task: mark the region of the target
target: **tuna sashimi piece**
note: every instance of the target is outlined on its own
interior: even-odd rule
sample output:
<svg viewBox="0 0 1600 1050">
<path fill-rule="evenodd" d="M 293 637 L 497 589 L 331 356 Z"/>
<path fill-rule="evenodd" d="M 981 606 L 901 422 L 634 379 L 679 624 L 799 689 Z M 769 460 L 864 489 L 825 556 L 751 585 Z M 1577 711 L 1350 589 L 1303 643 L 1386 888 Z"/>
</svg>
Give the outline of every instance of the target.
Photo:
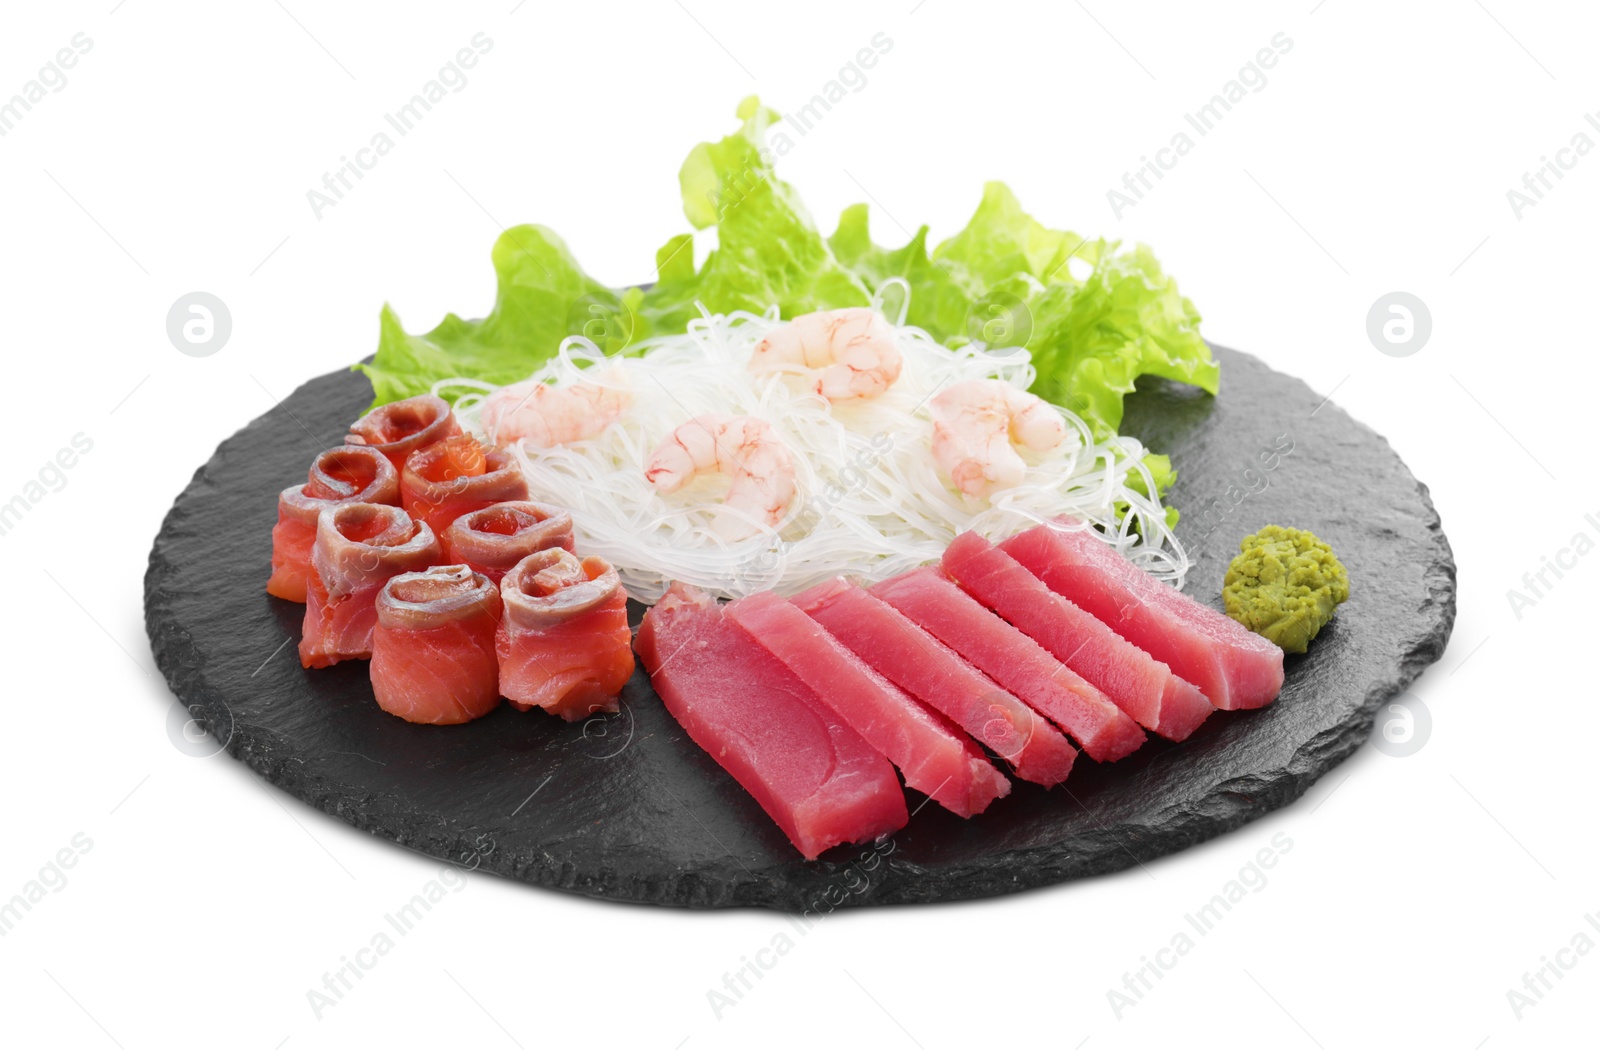
<svg viewBox="0 0 1600 1050">
<path fill-rule="evenodd" d="M 600 557 L 579 558 L 557 546 L 527 556 L 507 573 L 500 583 L 504 614 L 496 636 L 500 691 L 520 711 L 540 707 L 571 722 L 597 713 L 618 711 L 618 694 L 635 669 L 624 590 L 614 569 Z"/>
<path fill-rule="evenodd" d="M 316 536 L 318 516 L 323 509 L 345 503 L 398 504 L 398 473 L 388 459 L 375 449 L 345 444 L 322 452 L 314 460 L 306 483 L 285 489 L 279 496 L 278 520 L 273 529 L 272 573 L 266 587 L 269 594 L 292 601 L 305 603 L 310 555 Z"/>
<path fill-rule="evenodd" d="M 961 817 L 971 817 L 1010 792 L 1010 782 L 988 762 L 976 745 L 952 725 L 867 666 L 829 632 L 795 606 L 770 592 L 760 592 L 727 605 L 724 614 L 801 679 L 848 725 L 901 770 L 907 785 L 925 794 Z"/>
<path fill-rule="evenodd" d="M 944 714 L 984 746 L 1007 761 L 1019 778 L 1049 787 L 1066 780 L 1077 752 L 1053 726 L 900 612 L 849 581 L 837 577 L 813 587 L 792 599 L 795 605 L 812 617 L 872 668 L 911 695 Z"/>
<path fill-rule="evenodd" d="M 398 471 L 403 470 L 409 454 L 462 432 L 448 403 L 436 395 L 425 394 L 387 404 L 374 409 L 352 424 L 344 442 L 372 447 L 383 453 Z"/>
<path fill-rule="evenodd" d="M 304 667 L 325 667 L 347 659 L 364 659 L 371 656 L 377 594 L 388 580 L 403 573 L 419 571 L 439 562 L 441 551 L 433 532 L 424 522 L 416 522 L 400 507 L 354 502 L 325 509 L 319 518 L 317 537 L 312 550 L 305 617 L 298 652 Z"/>
<path fill-rule="evenodd" d="M 834 845 L 868 841 L 902 828 L 909 819 L 902 789 L 890 763 L 849 727 L 778 659 L 736 626 L 709 594 L 675 583 L 643 619 L 637 638 L 637 650 L 664 705 L 692 738 L 749 792 L 808 861 Z"/>
<path fill-rule="evenodd" d="M 1175 741 L 1186 739 L 1215 708 L 1197 689 L 1075 604 L 1054 593 L 1016 560 L 975 533 L 959 535 L 943 555 L 943 568 L 962 588 L 1017 627 L 1100 690 L 1143 727 Z"/>
<path fill-rule="evenodd" d="M 505 501 L 459 516 L 445 530 L 440 538 L 448 561 L 465 564 L 498 584 L 508 570 L 530 554 L 557 546 L 570 552 L 574 550 L 573 523 L 570 513 L 540 503 L 525 501 Z"/>
<path fill-rule="evenodd" d="M 529 494 L 526 479 L 510 453 L 500 449 L 486 449 L 471 435 L 456 435 L 412 453 L 400 473 L 401 503 L 413 517 L 423 519 L 440 535 L 461 515 L 482 509 L 499 502 L 526 500 Z"/>
<path fill-rule="evenodd" d="M 1125 757 L 1144 743 L 1146 733 L 1105 695 L 1026 635 L 982 605 L 936 569 L 926 566 L 871 586 L 871 593 L 899 610 L 976 667 L 1072 735 L 1094 761 L 1109 762 Z"/>
<path fill-rule="evenodd" d="M 458 724 L 484 716 L 500 703 L 494 634 L 502 612 L 498 586 L 464 565 L 448 565 L 396 576 L 385 583 L 376 600 L 376 618 L 370 667 L 371 682 L 378 705 L 389 713 L 414 723 Z"/>
<path fill-rule="evenodd" d="M 1149 576 L 1084 525 L 1063 520 L 1059 525 L 1041 525 L 1014 536 L 1000 546 L 1062 596 L 1074 602 L 1195 685 L 1217 707 L 1225 710 L 1259 708 L 1275 700 L 1284 682 L 1283 650 L 1220 612 Z"/>
</svg>

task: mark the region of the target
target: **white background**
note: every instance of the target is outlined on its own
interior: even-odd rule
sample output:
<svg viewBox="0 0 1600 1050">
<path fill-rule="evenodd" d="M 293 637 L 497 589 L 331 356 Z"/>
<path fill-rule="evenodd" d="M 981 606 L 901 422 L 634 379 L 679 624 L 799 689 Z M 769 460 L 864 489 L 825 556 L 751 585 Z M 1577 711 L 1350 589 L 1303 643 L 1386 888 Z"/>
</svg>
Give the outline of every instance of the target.
<svg viewBox="0 0 1600 1050">
<path fill-rule="evenodd" d="M 94 447 L 1 543 L 11 594 L 4 617 L 9 686 L 0 898 L 18 891 L 78 832 L 93 842 L 59 887 L 0 940 L 0 1038 L 9 1045 L 298 1047 L 372 1045 L 711 1047 L 854 1045 L 938 1048 L 997 1042 L 1043 1046 L 1567 1046 L 1592 1043 L 1600 953 L 1585 956 L 1519 1020 L 1506 996 L 1600 912 L 1590 769 L 1597 728 L 1591 658 L 1600 557 L 1587 557 L 1518 618 L 1506 592 L 1594 524 L 1595 249 L 1600 156 L 1584 156 L 1537 206 L 1515 214 L 1506 192 L 1571 140 L 1600 105 L 1588 5 L 1330 0 L 1280 4 L 817 4 L 777 10 L 710 0 L 640 4 L 347 4 L 99 2 L 7 6 L 0 16 L 0 98 L 18 89 L 80 31 L 94 46 L 0 143 L 0 279 L 8 401 L 0 501 L 15 495 L 80 431 Z M 675 172 L 693 143 L 727 133 L 744 94 L 793 112 L 880 31 L 894 47 L 781 165 L 827 229 L 842 206 L 871 196 L 880 240 L 927 221 L 938 239 L 965 223 L 985 179 L 1002 178 L 1045 223 L 1150 242 L 1206 316 L 1205 333 L 1295 374 L 1386 435 L 1433 492 L 1460 564 L 1461 608 L 1451 647 L 1411 690 L 1433 715 L 1427 744 L 1403 760 L 1367 747 L 1291 807 L 1222 839 L 1123 874 L 981 903 L 841 913 L 801 940 L 744 1000 L 717 1019 L 706 993 L 789 924 L 765 912 L 703 914 L 598 903 L 474 875 L 319 1021 L 306 996 L 440 868 L 292 801 L 227 757 L 189 758 L 168 739 L 169 692 L 153 668 L 139 608 L 147 548 L 168 505 L 215 444 L 304 381 L 371 352 L 385 299 L 414 331 L 492 303 L 488 250 L 499 225 L 534 220 L 557 227 L 593 274 L 616 285 L 648 278 L 654 247 L 683 229 Z M 478 68 L 342 202 L 316 219 L 305 195 L 479 31 L 494 41 Z M 1105 194 L 1281 31 L 1293 50 L 1141 203 L 1116 217 Z M 1106 997 L 1278 833 L 1294 844 L 1255 892 L 1119 1020 Z M 229 344 L 207 359 L 180 355 L 164 333 L 169 305 L 197 288 L 223 297 L 234 319 Z M 1364 334 L 1369 305 L 1402 289 L 1432 308 L 1432 339 L 1413 357 L 1382 356 Z"/>
</svg>

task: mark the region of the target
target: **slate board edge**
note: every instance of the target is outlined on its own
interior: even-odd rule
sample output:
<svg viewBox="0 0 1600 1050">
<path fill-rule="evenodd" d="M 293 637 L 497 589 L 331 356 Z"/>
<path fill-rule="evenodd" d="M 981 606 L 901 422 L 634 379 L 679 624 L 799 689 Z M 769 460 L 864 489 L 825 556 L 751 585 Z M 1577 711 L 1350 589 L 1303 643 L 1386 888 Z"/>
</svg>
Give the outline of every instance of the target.
<svg viewBox="0 0 1600 1050">
<path fill-rule="evenodd" d="M 1160 812 L 1104 830 L 1105 837 L 1120 840 L 1121 851 L 1086 849 L 1089 860 L 1063 844 L 1006 853 L 1007 863 L 1027 875 L 998 885 L 982 863 L 941 871 L 937 887 L 924 883 L 917 865 L 888 861 L 893 876 L 866 898 L 844 900 L 840 907 L 949 901 L 1004 895 L 1140 865 L 1226 833 L 1298 799 L 1315 782 L 1355 752 L 1370 737 L 1379 707 L 1402 692 L 1445 651 L 1456 615 L 1456 569 L 1453 554 L 1427 487 L 1412 476 L 1438 556 L 1427 574 L 1425 605 L 1437 613 L 1430 627 L 1409 647 L 1392 679 L 1376 683 L 1366 693 L 1361 722 L 1348 721 L 1303 744 L 1279 773 L 1221 782 L 1203 807 L 1182 813 Z M 155 660 L 173 692 L 231 755 L 289 794 L 355 827 L 446 863 L 469 857 L 473 842 L 447 833 L 423 839 L 393 835 L 394 817 L 411 812 L 391 798 L 364 798 L 332 779 L 305 776 L 294 761 L 277 758 L 270 731 L 255 730 L 258 745 L 250 748 L 232 731 L 227 701 L 208 692 L 203 681 L 205 657 L 181 629 L 159 630 L 162 579 L 169 563 L 164 549 L 185 500 L 204 483 L 223 449 L 250 429 L 248 425 L 229 437 L 197 472 L 167 514 L 152 547 L 145 579 L 145 620 Z M 610 884 L 603 875 L 582 877 L 568 865 L 506 865 L 493 853 L 477 869 L 535 885 L 612 902 L 707 908 L 748 906 L 797 911 L 815 903 L 783 891 L 761 894 L 748 884 L 736 888 L 705 873 L 684 873 Z M 952 888 L 971 882 L 972 892 Z M 1370 428 L 1352 419 L 1351 424 L 1372 433 Z M 819 863 L 843 871 L 847 865 Z M 420 822 L 402 817 L 413 828 Z"/>
</svg>

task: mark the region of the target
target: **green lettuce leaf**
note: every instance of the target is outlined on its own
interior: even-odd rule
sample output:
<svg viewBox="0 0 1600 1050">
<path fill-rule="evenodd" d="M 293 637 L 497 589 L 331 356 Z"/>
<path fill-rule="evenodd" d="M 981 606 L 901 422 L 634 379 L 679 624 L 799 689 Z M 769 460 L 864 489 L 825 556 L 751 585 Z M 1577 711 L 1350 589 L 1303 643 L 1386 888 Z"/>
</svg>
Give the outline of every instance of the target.
<svg viewBox="0 0 1600 1050">
<path fill-rule="evenodd" d="M 866 204 L 846 208 L 832 237 L 823 238 L 792 186 L 777 178 L 767 132 L 780 117 L 751 96 L 738 106 L 739 129 L 718 141 L 697 144 L 678 172 L 685 217 L 694 229 L 716 228 L 717 244 L 697 268 L 692 234 L 677 233 L 658 249 L 649 286 L 613 291 L 586 275 L 559 237 L 543 226 L 519 226 L 504 232 L 493 248 L 498 293 L 491 313 L 477 322 L 450 315 L 426 335 L 408 335 L 388 305 L 380 316 L 380 342 L 374 361 L 358 367 L 371 377 L 377 404 L 424 392 L 440 379 L 464 375 L 496 384 L 522 380 L 548 359 L 567 335 L 584 334 L 608 353 L 628 353 L 652 335 L 682 331 L 701 310 L 762 312 L 776 303 L 782 316 L 867 303 L 886 279 L 903 278 L 912 289 L 907 320 L 954 348 L 977 340 L 992 346 L 1025 345 L 1038 372 L 1033 391 L 1083 416 L 1098 438 L 1112 435 L 1121 424 L 1123 399 L 1140 375 L 1158 375 L 1216 392 L 1219 372 L 1199 331 L 1200 316 L 1147 249 L 1051 229 L 1028 215 L 1006 185 L 990 182 L 966 227 L 930 250 L 925 226 L 900 248 L 882 248 L 872 240 Z M 1163 456 L 1148 461 L 1160 490 L 1174 477 Z"/>
<path fill-rule="evenodd" d="M 836 257 L 874 288 L 890 277 L 904 278 L 913 290 L 907 319 L 951 347 L 978 340 L 992 346 L 1023 345 L 1030 349 L 1038 375 L 1032 391 L 1081 415 L 1099 438 L 1116 433 L 1122 417 L 1122 401 L 1140 375 L 1156 375 L 1196 385 L 1215 394 L 1219 376 L 1209 349 L 1199 334 L 1199 315 L 1143 245 L 1120 253 L 1118 241 L 1088 240 L 1073 232 L 1048 229 L 1024 212 L 1013 194 L 1002 183 L 989 183 L 968 225 L 929 252 L 925 226 L 903 248 L 883 249 L 871 241 L 866 205 L 846 208 L 829 243 Z"/>
<path fill-rule="evenodd" d="M 1111 242 L 1081 286 L 1053 285 L 1031 306 L 1034 329 L 1028 345 L 1039 373 L 1033 391 L 1080 414 L 1103 436 L 1116 432 L 1121 422 L 1123 396 L 1131 392 L 1139 375 L 1153 375 L 1196 385 L 1214 395 L 1218 390 L 1219 370 L 1198 330 L 1200 318 L 1192 303 L 1178 293 L 1176 282 L 1163 274 L 1151 251 L 1141 244 L 1128 253 L 1114 254 L 1115 242 Z"/>
<path fill-rule="evenodd" d="M 766 129 L 780 117 L 752 96 L 740 104 L 741 129 L 717 143 L 701 143 L 692 151 L 679 172 L 686 218 L 698 229 L 716 225 L 718 242 L 691 283 L 661 291 L 671 300 L 688 291 L 715 313 L 743 310 L 760 313 L 775 302 L 784 318 L 816 310 L 870 303 L 871 293 L 860 275 L 845 266 L 833 255 L 793 187 L 775 177 L 772 152 L 767 146 Z M 654 288 L 644 297 L 647 303 L 656 297 Z"/>
<path fill-rule="evenodd" d="M 776 178 L 765 132 L 779 116 L 752 97 L 739 104 L 740 129 L 718 142 L 698 144 L 680 169 L 685 216 L 696 229 L 716 225 L 719 243 L 696 270 L 692 234 L 677 234 L 658 250 L 650 287 L 613 291 L 586 275 L 559 237 L 543 226 L 518 226 L 503 233 L 492 251 L 498 291 L 493 311 L 481 321 L 465 321 L 452 314 L 424 336 L 408 335 L 388 305 L 380 316 L 380 342 L 372 363 L 355 366 L 372 380 L 376 405 L 425 392 L 438 380 L 463 375 L 499 385 L 525 378 L 551 357 L 567 335 L 585 334 L 607 353 L 630 352 L 640 341 L 658 333 L 681 332 L 703 307 L 719 314 L 741 309 L 760 313 L 776 302 L 785 318 L 814 310 L 870 303 L 867 280 L 835 257 L 792 187 Z"/>
<path fill-rule="evenodd" d="M 434 329 L 422 335 L 407 335 L 393 309 L 386 304 L 380 314 L 380 342 L 373 362 L 354 366 L 367 374 L 373 385 L 375 406 L 427 392 L 436 381 L 453 377 L 468 377 L 499 385 L 523 379 L 548 357 L 571 331 L 592 322 L 586 306 L 621 308 L 620 295 L 584 274 L 561 238 L 546 227 L 527 225 L 504 230 L 493 247 L 492 259 L 498 282 L 495 305 L 486 319 L 471 322 L 449 313 Z"/>
</svg>

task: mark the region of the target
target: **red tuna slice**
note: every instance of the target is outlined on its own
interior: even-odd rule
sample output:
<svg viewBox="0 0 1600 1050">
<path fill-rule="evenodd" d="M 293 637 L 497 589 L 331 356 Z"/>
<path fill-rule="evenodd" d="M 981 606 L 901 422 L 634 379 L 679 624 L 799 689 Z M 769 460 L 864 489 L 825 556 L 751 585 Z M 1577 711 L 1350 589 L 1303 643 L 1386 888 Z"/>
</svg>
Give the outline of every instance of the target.
<svg viewBox="0 0 1600 1050">
<path fill-rule="evenodd" d="M 1174 675 L 1169 668 L 1121 637 L 1096 618 L 1052 591 L 1016 560 L 975 533 L 964 533 L 954 540 L 943 556 L 943 568 L 962 588 L 1025 633 L 1100 690 L 1143 727 L 1176 742 L 1187 738 L 1215 709 L 1197 688 Z"/>
<path fill-rule="evenodd" d="M 618 710 L 618 695 L 635 668 L 627 619 L 626 594 L 614 569 L 600 557 L 578 558 L 558 546 L 527 556 L 507 573 L 500 583 L 504 614 L 496 636 L 501 693 L 520 711 L 538 707 L 571 721 Z"/>
<path fill-rule="evenodd" d="M 486 715 L 500 703 L 494 633 L 502 614 L 498 586 L 465 565 L 447 565 L 392 577 L 377 595 L 370 674 L 375 697 L 382 710 L 414 723 L 460 724 Z"/>
<path fill-rule="evenodd" d="M 372 410 L 352 424 L 344 442 L 372 447 L 383 453 L 398 471 L 403 470 L 409 454 L 462 432 L 448 403 L 436 395 L 426 394 L 390 403 Z"/>
<path fill-rule="evenodd" d="M 893 607 L 840 577 L 812 587 L 791 600 L 872 668 L 911 695 L 948 717 L 976 740 L 1008 762 L 1019 778 L 1049 787 L 1066 780 L 1077 753 L 1064 736 L 1034 711 Z"/>
<path fill-rule="evenodd" d="M 1198 687 L 1216 707 L 1225 710 L 1259 708 L 1275 700 L 1284 682 L 1282 649 L 1223 614 L 1148 575 L 1083 524 L 1063 520 L 1059 525 L 1039 525 L 1009 539 L 1000 545 L 1055 592 L 1071 600 Z"/>
<path fill-rule="evenodd" d="M 305 603 L 311 550 L 315 540 L 318 516 L 323 509 L 346 503 L 398 504 L 398 474 L 391 463 L 379 451 L 359 446 L 343 445 L 322 452 L 314 460 L 306 483 L 285 489 L 279 496 L 278 520 L 273 529 L 272 573 L 266 587 L 269 594 L 292 601 Z"/>
<path fill-rule="evenodd" d="M 441 539 L 447 560 L 465 564 L 498 584 L 507 571 L 528 555 L 557 546 L 570 552 L 574 550 L 573 523 L 570 513 L 557 508 L 530 501 L 505 501 L 462 515 L 445 529 Z"/>
<path fill-rule="evenodd" d="M 675 583 L 645 616 L 637 637 L 636 648 L 664 705 L 694 740 L 749 792 L 808 861 L 835 845 L 869 841 L 902 828 L 908 819 L 904 795 L 892 765 L 840 719 L 804 682 L 724 615 L 722 607 L 699 589 Z"/>
<path fill-rule="evenodd" d="M 401 503 L 412 516 L 423 519 L 440 535 L 459 517 L 499 502 L 527 500 L 527 482 L 514 458 L 505 450 L 485 448 L 471 435 L 456 435 L 412 453 L 400 474 Z"/>
<path fill-rule="evenodd" d="M 841 719 L 902 771 L 907 785 L 927 795 L 962 818 L 982 812 L 991 802 L 1010 793 L 1010 784 L 965 734 L 871 669 L 824 628 L 792 604 L 768 591 L 742 598 L 725 607 L 725 615 L 810 687 Z"/>
<path fill-rule="evenodd" d="M 872 594 L 900 611 L 977 668 L 1071 734 L 1093 760 L 1100 762 L 1116 761 L 1137 749 L 1147 738 L 1137 724 L 1100 691 L 1034 641 L 988 609 L 934 568 L 925 566 L 869 587 Z"/>
<path fill-rule="evenodd" d="M 352 502 L 323 510 L 310 560 L 311 569 L 299 656 L 304 667 L 325 667 L 347 659 L 365 659 L 371 656 L 373 632 L 376 624 L 375 600 L 383 585 L 394 576 L 424 569 L 438 562 L 441 551 L 434 534 L 425 523 L 415 521 L 400 507 Z"/>
</svg>

